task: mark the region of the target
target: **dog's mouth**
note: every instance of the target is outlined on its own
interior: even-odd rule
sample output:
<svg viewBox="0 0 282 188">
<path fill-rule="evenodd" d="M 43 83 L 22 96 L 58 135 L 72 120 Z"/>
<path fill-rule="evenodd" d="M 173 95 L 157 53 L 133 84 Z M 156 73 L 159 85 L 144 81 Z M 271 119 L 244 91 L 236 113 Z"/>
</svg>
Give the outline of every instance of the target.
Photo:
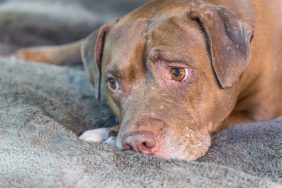
<svg viewBox="0 0 282 188">
<path fill-rule="evenodd" d="M 178 135 L 170 136 L 160 136 L 153 132 L 149 131 L 138 131 L 140 132 L 128 133 L 124 134 L 121 139 L 117 139 L 116 144 L 119 147 L 127 151 L 136 152 L 166 159 L 192 160 L 196 160 L 206 154 L 211 144 L 211 138 L 208 132 L 204 133 L 202 132 L 191 135 L 184 137 Z"/>
</svg>

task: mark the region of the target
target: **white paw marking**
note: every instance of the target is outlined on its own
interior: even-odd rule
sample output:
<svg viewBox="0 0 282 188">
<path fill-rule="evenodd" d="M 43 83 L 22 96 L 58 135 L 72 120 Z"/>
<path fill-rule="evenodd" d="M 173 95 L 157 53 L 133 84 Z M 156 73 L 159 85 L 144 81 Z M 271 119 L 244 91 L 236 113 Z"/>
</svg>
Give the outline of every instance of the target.
<svg viewBox="0 0 282 188">
<path fill-rule="evenodd" d="M 112 136 L 108 138 L 105 142 L 106 143 L 111 144 L 109 145 L 115 146 L 116 144 L 116 137 L 114 136 Z"/>
<path fill-rule="evenodd" d="M 106 141 L 110 138 L 112 137 L 109 137 L 110 128 L 101 128 L 97 129 L 89 130 L 83 133 L 79 138 L 79 139 L 89 142 L 101 142 Z"/>
</svg>

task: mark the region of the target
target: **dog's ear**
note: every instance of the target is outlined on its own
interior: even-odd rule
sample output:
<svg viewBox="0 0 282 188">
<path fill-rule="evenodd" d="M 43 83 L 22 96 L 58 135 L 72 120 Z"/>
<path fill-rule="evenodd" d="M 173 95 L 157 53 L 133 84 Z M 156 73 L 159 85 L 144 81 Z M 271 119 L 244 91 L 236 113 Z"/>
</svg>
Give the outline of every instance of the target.
<svg viewBox="0 0 282 188">
<path fill-rule="evenodd" d="M 101 95 L 102 73 L 102 62 L 104 46 L 106 36 L 112 26 L 116 21 L 112 21 L 107 24 L 102 26 L 97 30 L 90 34 L 86 39 L 81 48 L 81 54 L 83 63 L 86 70 L 87 75 L 91 83 L 95 86 L 96 92 L 96 99 L 100 101 Z"/>
<path fill-rule="evenodd" d="M 200 7 L 196 8 L 191 11 L 191 17 L 199 22 L 202 29 L 205 34 L 207 41 L 207 45 L 210 57 L 211 57 L 212 67 L 215 74 L 218 82 L 221 88 L 228 88 L 232 86 L 236 81 L 238 81 L 244 70 L 249 58 L 249 53 L 250 43 L 252 39 L 253 35 L 253 30 L 251 26 L 239 18 L 235 14 L 223 7 L 212 6 L 210 5 Z"/>
</svg>

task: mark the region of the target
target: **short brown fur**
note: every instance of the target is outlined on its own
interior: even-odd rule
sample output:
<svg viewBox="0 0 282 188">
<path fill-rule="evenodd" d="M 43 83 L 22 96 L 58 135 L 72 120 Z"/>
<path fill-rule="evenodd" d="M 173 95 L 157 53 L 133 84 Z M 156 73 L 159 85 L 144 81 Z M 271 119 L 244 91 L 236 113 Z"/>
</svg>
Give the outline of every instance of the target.
<svg viewBox="0 0 282 188">
<path fill-rule="evenodd" d="M 118 97 L 106 88 L 106 96 L 109 104 L 119 119 L 121 127 L 117 136 L 117 146 L 161 157 L 194 160 L 204 155 L 210 146 L 211 134 L 232 125 L 245 122 L 268 120 L 282 115 L 282 19 L 280 15 L 282 11 L 282 0 L 276 0 L 159 0 L 155 0 L 141 7 L 118 20 L 112 22 L 105 33 L 105 37 L 96 39 L 104 44 L 99 49 L 103 56 L 100 62 L 94 62 L 102 65 L 102 86 L 107 87 L 106 80 L 110 70 L 119 72 L 120 76 L 119 81 L 123 91 Z M 185 66 L 190 67 L 192 76 L 186 83 L 178 83 L 167 80 L 167 65 L 172 62 L 184 62 Z M 36 60 L 42 55 L 34 54 L 34 58 L 28 53 L 22 51 L 17 55 L 30 60 Z M 61 53 L 65 61 L 76 48 L 70 47 L 67 54 Z M 44 51 L 42 57 L 52 56 L 51 48 Z M 135 144 L 141 140 L 147 145 L 140 147 Z M 96 74 L 100 71 L 95 68 L 90 70 L 91 74 Z M 209 23 L 215 18 L 215 23 Z M 60 64 L 55 61 L 51 62 Z"/>
</svg>

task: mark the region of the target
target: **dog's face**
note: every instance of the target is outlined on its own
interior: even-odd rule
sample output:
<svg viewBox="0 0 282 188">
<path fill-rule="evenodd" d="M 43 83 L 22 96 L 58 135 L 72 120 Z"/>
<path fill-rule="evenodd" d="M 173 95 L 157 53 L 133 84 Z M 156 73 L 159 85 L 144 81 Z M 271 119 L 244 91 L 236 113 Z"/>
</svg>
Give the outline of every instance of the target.
<svg viewBox="0 0 282 188">
<path fill-rule="evenodd" d="M 231 63 L 225 66 L 220 64 L 223 58 L 216 57 L 228 55 L 228 60 L 232 61 L 241 57 L 230 57 L 237 51 L 226 54 L 226 49 L 218 49 L 224 47 L 234 49 L 227 45 L 229 41 L 219 44 L 213 41 L 218 35 L 222 35 L 223 40 L 229 40 L 233 43 L 233 39 L 224 39 L 221 29 L 225 26 L 220 19 L 221 28 L 214 28 L 206 22 L 206 17 L 210 16 L 219 17 L 218 9 L 205 8 L 195 11 L 190 7 L 183 8 L 182 4 L 168 6 L 164 3 L 158 6 L 162 10 L 154 10 L 154 6 L 150 4 L 103 28 L 98 37 L 96 53 L 98 64 L 96 71 L 100 69 L 100 79 L 105 90 L 107 100 L 120 122 L 120 128 L 116 144 L 122 148 L 165 158 L 174 158 L 192 160 L 199 158 L 207 152 L 211 142 L 210 133 L 216 130 L 222 121 L 228 116 L 235 104 L 237 96 L 235 94 L 239 75 L 242 73 L 243 65 L 235 65 L 235 69 Z M 246 41 L 250 40 L 250 36 L 242 36 Z M 231 78 L 230 72 L 237 75 Z M 211 33 L 217 30 L 218 33 Z M 242 45 L 243 41 L 237 45 Z M 96 80 L 96 85 L 100 83 Z M 237 73 L 233 73 L 234 69 Z"/>
</svg>

